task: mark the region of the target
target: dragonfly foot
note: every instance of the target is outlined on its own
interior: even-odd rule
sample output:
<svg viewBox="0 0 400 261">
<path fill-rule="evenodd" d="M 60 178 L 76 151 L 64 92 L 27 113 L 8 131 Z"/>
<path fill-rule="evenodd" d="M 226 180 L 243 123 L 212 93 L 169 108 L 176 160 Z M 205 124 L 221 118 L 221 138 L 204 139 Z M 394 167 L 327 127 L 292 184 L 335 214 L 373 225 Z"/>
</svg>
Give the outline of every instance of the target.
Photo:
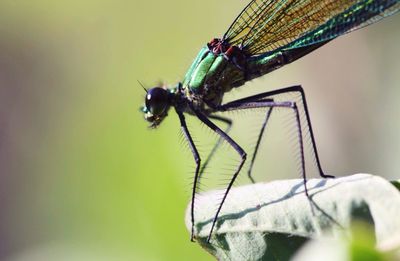
<svg viewBox="0 0 400 261">
<path fill-rule="evenodd" d="M 249 178 L 252 183 L 255 184 L 256 182 L 252 176 L 250 175 L 248 175 Z"/>
<path fill-rule="evenodd" d="M 306 187 L 305 191 L 305 195 L 306 193 L 307 198 L 311 199 L 311 198 L 308 192 L 308 190 Z"/>
<path fill-rule="evenodd" d="M 332 175 L 328 175 L 321 173 L 320 173 L 320 176 L 323 178 L 334 178 L 336 177 Z"/>
</svg>

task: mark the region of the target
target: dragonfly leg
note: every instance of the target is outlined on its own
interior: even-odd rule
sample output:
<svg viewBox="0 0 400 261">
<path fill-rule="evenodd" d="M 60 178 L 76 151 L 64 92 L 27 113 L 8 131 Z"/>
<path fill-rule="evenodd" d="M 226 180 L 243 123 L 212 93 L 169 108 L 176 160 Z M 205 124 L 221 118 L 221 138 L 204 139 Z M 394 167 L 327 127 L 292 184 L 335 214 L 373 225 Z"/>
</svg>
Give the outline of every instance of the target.
<svg viewBox="0 0 400 261">
<path fill-rule="evenodd" d="M 219 111 L 228 111 L 248 109 L 269 107 L 271 108 L 275 107 L 279 107 L 290 108 L 294 110 L 298 132 L 298 137 L 300 148 L 301 165 L 301 169 L 304 187 L 306 196 L 309 197 L 306 181 L 305 160 L 304 154 L 303 137 L 302 131 L 299 111 L 296 102 L 288 101 L 280 102 L 276 102 L 271 99 L 266 99 L 258 98 L 257 100 L 251 101 L 246 100 L 246 101 L 235 101 L 219 106 Z"/>
<path fill-rule="evenodd" d="M 199 171 L 201 163 L 201 159 L 193 140 L 187 127 L 186 121 L 183 113 L 177 110 L 176 111 L 179 117 L 182 130 L 185 137 L 188 142 L 195 161 L 196 162 L 196 166 L 194 179 L 192 191 L 191 208 L 191 241 L 194 242 L 194 208 L 196 191 L 199 177 Z"/>
<path fill-rule="evenodd" d="M 255 181 L 251 174 L 252 170 L 255 160 L 259 147 L 260 144 L 267 124 L 269 119 L 272 112 L 273 107 L 270 107 L 267 111 L 266 116 L 263 123 L 260 131 L 258 137 L 254 151 L 249 167 L 248 172 L 248 176 L 252 183 L 255 183 Z"/>
<path fill-rule="evenodd" d="M 218 217 L 224 203 L 231 188 L 244 164 L 246 160 L 247 155 L 245 151 L 227 134 L 212 122 L 208 119 L 206 115 L 199 111 L 189 104 L 189 105 L 198 118 L 211 129 L 218 134 L 222 138 L 229 143 L 232 147 L 240 156 L 241 160 L 228 185 L 214 217 L 207 241 L 208 242 L 210 241 L 212 233 L 216 224 Z"/>
<path fill-rule="evenodd" d="M 326 178 L 334 178 L 334 176 L 325 174 L 323 170 L 321 165 L 319 156 L 313 131 L 309 113 L 305 95 L 303 88 L 299 85 L 295 85 L 297 86 L 293 86 L 280 89 L 262 93 L 237 100 L 228 103 L 224 105 L 221 105 L 216 108 L 217 111 L 221 110 L 225 106 L 236 105 L 234 104 L 246 102 L 257 101 L 269 97 L 287 93 L 299 93 L 301 97 L 302 105 L 306 118 L 307 126 L 308 132 L 309 130 L 312 146 L 313 152 L 317 165 L 318 170 L 321 177 Z"/>
<path fill-rule="evenodd" d="M 322 168 L 319 157 L 315 139 L 313 131 L 310 117 L 306 100 L 305 93 L 303 89 L 300 85 L 292 87 L 294 92 L 296 92 L 300 93 L 302 101 L 303 107 L 305 113 L 307 124 L 308 129 L 310 134 L 313 150 L 319 173 L 320 176 L 324 178 L 334 178 L 334 176 L 325 174 Z"/>
<path fill-rule="evenodd" d="M 222 137 L 220 136 L 218 140 L 209 154 L 207 158 L 202 165 L 199 172 L 199 182 L 201 178 L 205 169 L 212 158 L 214 154 L 220 145 L 222 141 Z M 222 117 L 218 115 L 209 115 L 208 117 L 212 119 L 213 119 L 226 123 L 228 126 L 225 130 L 224 132 L 227 133 L 229 132 L 232 126 L 232 120 L 228 119 L 229 118 Z"/>
<path fill-rule="evenodd" d="M 258 152 L 259 146 L 261 143 L 262 138 L 265 131 L 266 126 L 269 120 L 272 110 L 273 107 L 270 107 L 267 112 L 264 121 L 260 130 L 254 151 L 252 155 L 252 158 L 249 166 L 248 173 L 247 173 L 249 178 L 252 183 L 255 183 L 255 181 L 252 175 L 251 176 L 253 166 L 255 161 L 256 156 Z M 210 104 L 208 104 L 210 107 L 215 109 L 218 107 L 217 106 Z M 205 167 L 206 164 L 204 164 L 200 172 L 200 175 L 202 175 L 202 172 Z M 225 132 L 226 132 L 227 134 L 231 127 L 230 124 Z M 216 117 L 211 115 L 210 115 L 209 118 Z M 208 162 L 209 158 L 205 161 Z M 217 148 L 215 146 L 213 150 Z M 220 140 L 218 141 L 221 141 L 221 137 Z M 231 121 L 230 121 L 231 123 L 233 122 Z"/>
</svg>

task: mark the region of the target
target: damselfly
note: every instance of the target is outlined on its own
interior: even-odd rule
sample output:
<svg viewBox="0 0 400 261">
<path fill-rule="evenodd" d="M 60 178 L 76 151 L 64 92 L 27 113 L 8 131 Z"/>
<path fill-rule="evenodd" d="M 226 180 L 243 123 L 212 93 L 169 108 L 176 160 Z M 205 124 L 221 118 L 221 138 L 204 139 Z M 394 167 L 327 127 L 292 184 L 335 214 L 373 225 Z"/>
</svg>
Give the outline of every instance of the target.
<svg viewBox="0 0 400 261">
<path fill-rule="evenodd" d="M 191 204 L 191 220 L 192 224 L 191 239 L 194 240 L 194 225 L 195 217 L 194 208 L 197 185 L 202 171 L 200 156 L 187 126 L 184 115 L 189 114 L 196 117 L 229 144 L 239 155 L 241 159 L 226 189 L 223 197 L 215 214 L 208 238 L 210 239 L 221 209 L 232 186 L 246 161 L 247 153 L 224 131 L 210 120 L 224 122 L 230 125 L 233 121 L 214 113 L 257 108 L 268 108 L 259 134 L 258 139 L 250 165 L 251 170 L 265 127 L 273 109 L 278 107 L 285 108 L 293 111 L 297 126 L 305 193 L 308 197 L 306 181 L 302 128 L 299 113 L 299 108 L 305 112 L 307 128 L 310 134 L 312 147 L 320 176 L 326 178 L 332 177 L 323 172 L 319 159 L 304 92 L 302 86 L 294 86 L 262 93 L 223 104 L 222 99 L 225 93 L 242 85 L 246 82 L 275 70 L 300 58 L 339 36 L 366 26 L 397 12 L 400 7 L 400 0 L 252 0 L 240 13 L 223 36 L 212 40 L 202 48 L 187 72 L 182 82 L 171 88 L 157 87 L 146 90 L 145 104 L 142 108 L 146 120 L 150 123 L 150 127 L 155 128 L 164 120 L 172 106 L 179 117 L 182 130 L 188 142 L 196 164 Z M 278 101 L 273 98 L 282 93 L 298 93 L 302 100 L 301 105 L 293 101 Z"/>
</svg>

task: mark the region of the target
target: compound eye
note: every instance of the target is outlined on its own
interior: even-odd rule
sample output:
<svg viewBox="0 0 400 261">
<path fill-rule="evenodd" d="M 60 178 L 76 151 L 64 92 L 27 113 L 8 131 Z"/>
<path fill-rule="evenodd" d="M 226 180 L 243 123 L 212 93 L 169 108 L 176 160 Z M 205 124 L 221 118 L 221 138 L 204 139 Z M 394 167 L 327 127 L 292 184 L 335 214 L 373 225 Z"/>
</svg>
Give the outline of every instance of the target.
<svg viewBox="0 0 400 261">
<path fill-rule="evenodd" d="M 167 90 L 164 89 L 159 87 L 154 87 L 156 88 L 149 89 L 146 96 L 145 102 L 146 106 L 153 115 L 161 115 L 165 110 L 168 106 L 168 95 L 169 97 Z"/>
</svg>

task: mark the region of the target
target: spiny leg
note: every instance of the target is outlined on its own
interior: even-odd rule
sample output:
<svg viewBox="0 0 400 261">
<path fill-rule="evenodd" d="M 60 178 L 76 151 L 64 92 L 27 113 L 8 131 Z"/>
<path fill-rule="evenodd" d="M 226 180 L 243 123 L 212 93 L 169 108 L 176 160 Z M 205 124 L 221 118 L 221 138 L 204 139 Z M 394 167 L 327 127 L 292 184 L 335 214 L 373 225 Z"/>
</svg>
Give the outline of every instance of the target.
<svg viewBox="0 0 400 261">
<path fill-rule="evenodd" d="M 304 147 L 303 142 L 303 138 L 302 129 L 301 125 L 300 116 L 296 103 L 293 103 L 292 109 L 293 108 L 294 109 L 296 120 L 298 131 L 298 136 L 301 161 L 302 175 L 305 192 L 306 196 L 309 197 L 309 195 L 307 187 L 307 183 L 305 166 Z"/>
<path fill-rule="evenodd" d="M 304 158 L 303 137 L 299 112 L 295 102 L 274 102 L 273 99 L 264 99 L 267 97 L 285 93 L 296 92 L 300 92 L 304 110 L 306 115 L 307 125 L 312 142 L 314 154 L 316 159 L 319 171 L 321 176 L 327 178 L 333 178 L 333 176 L 325 175 L 322 170 L 312 129 L 311 123 L 304 92 L 301 86 L 294 86 L 263 93 L 234 101 L 215 107 L 215 111 L 221 112 L 235 110 L 256 108 L 269 107 L 284 107 L 291 108 L 295 111 L 297 124 L 299 131 L 299 138 L 302 169 L 302 173 L 306 195 L 308 196 L 308 192 L 306 184 L 305 162 Z M 228 186 L 223 198 L 214 217 L 211 229 L 207 241 L 209 241 L 226 197 L 246 159 L 246 154 L 240 146 L 235 142 L 225 133 L 209 120 L 207 118 L 204 114 L 198 111 L 189 104 L 192 110 L 195 112 L 196 116 L 223 138 L 241 155 L 242 159 Z M 194 204 L 194 200 L 192 200 L 192 204 Z"/>
<path fill-rule="evenodd" d="M 272 112 L 273 107 L 270 107 L 267 111 L 266 116 L 263 123 L 260 131 L 258 137 L 254 151 L 249 167 L 248 172 L 248 176 L 252 183 L 255 183 L 255 181 L 251 174 L 252 170 L 255 160 L 259 147 L 260 144 L 267 124 L 269 119 Z"/>
<path fill-rule="evenodd" d="M 222 106 L 227 106 L 234 105 L 239 103 L 255 101 L 267 98 L 268 97 L 275 96 L 280 94 L 291 93 L 296 92 L 301 94 L 302 103 L 306 118 L 308 131 L 309 131 L 312 145 L 313 152 L 317 165 L 320 176 L 324 178 L 335 178 L 331 175 L 326 175 L 323 170 L 321 165 L 314 135 L 311 122 L 307 104 L 304 91 L 300 85 L 295 85 L 297 86 L 293 86 L 267 92 L 251 96 L 236 100 L 220 106 L 215 108 L 217 109 Z"/>
<path fill-rule="evenodd" d="M 176 111 L 179 117 L 182 130 L 189 145 L 195 161 L 196 165 L 195 173 L 192 191 L 191 208 L 191 241 L 194 242 L 194 207 L 196 191 L 199 177 L 199 171 L 201 163 L 201 159 L 199 154 L 195 145 L 188 129 L 187 126 L 185 118 L 182 112 L 181 112 L 177 110 Z"/>
<path fill-rule="evenodd" d="M 229 192 L 239 173 L 245 162 L 247 155 L 245 151 L 229 136 L 217 126 L 208 119 L 206 115 L 201 112 L 197 110 L 190 104 L 189 105 L 199 119 L 211 129 L 219 135 L 229 143 L 232 147 L 240 156 L 241 160 L 228 185 L 214 217 L 212 225 L 207 240 L 209 242 L 220 212 Z"/>
<path fill-rule="evenodd" d="M 207 158 L 202 165 L 199 172 L 199 182 L 204 172 L 204 171 L 212 158 L 214 154 L 220 145 L 222 141 L 223 138 L 220 136 L 218 139 L 218 140 L 209 154 Z M 222 117 L 218 115 L 209 115 L 208 117 L 216 120 L 221 121 L 227 124 L 228 126 L 225 131 L 225 133 L 228 133 L 230 131 L 232 124 L 232 120 L 228 119 L 229 118 Z"/>
<path fill-rule="evenodd" d="M 190 104 L 189 105 L 198 118 L 209 127 L 227 141 L 238 153 L 241 157 L 241 161 L 231 179 L 224 194 L 213 220 L 207 241 L 209 242 L 220 212 L 229 192 L 239 173 L 244 164 L 247 155 L 243 149 L 233 140 L 224 132 L 217 126 L 210 121 L 203 113 L 197 110 Z M 221 112 L 230 110 L 241 109 L 245 109 L 265 107 L 293 107 L 293 102 L 274 102 L 270 99 L 268 100 L 264 100 L 252 102 L 245 102 L 240 104 L 236 104 L 229 107 L 219 106 Z"/>
<path fill-rule="evenodd" d="M 298 131 L 298 135 L 300 151 L 301 161 L 302 175 L 305 192 L 308 198 L 309 196 L 306 182 L 305 161 L 304 154 L 303 137 L 300 119 L 300 117 L 296 103 L 296 102 L 287 101 L 283 102 L 275 102 L 271 99 L 262 99 L 257 97 L 257 100 L 251 101 L 243 101 L 243 99 L 239 101 L 235 101 L 219 106 L 219 111 L 227 111 L 247 109 L 257 108 L 270 107 L 279 107 L 290 108 L 294 110 L 295 114 Z"/>
<path fill-rule="evenodd" d="M 299 92 L 301 95 L 302 102 L 307 122 L 307 124 L 311 139 L 313 149 L 319 172 L 319 175 L 324 178 L 334 178 L 334 176 L 325 174 L 322 168 L 319 157 L 312 127 L 309 113 L 305 95 L 303 88 L 299 85 L 300 86 L 294 86 L 295 91 Z"/>
</svg>

